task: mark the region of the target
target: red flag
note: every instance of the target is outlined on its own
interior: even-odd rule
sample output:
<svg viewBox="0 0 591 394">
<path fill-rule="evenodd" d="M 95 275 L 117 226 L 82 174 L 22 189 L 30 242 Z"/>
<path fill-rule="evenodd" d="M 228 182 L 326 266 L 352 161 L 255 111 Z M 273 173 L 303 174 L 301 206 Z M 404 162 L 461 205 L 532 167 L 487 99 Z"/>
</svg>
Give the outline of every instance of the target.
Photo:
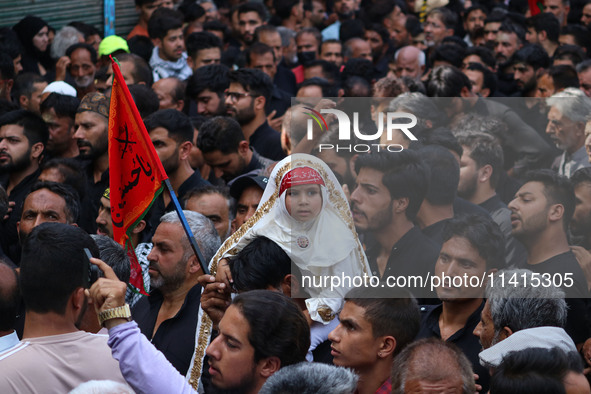
<svg viewBox="0 0 591 394">
<path fill-rule="evenodd" d="M 167 177 L 132 97 L 120 71 L 118 64 L 112 59 L 112 65 L 114 78 L 112 87 L 109 118 L 109 157 L 111 213 L 114 239 L 126 249 L 131 261 L 131 271 L 130 284 L 139 290 L 142 294 L 146 294 L 143 283 L 142 269 L 138 262 L 130 237 L 131 231 L 144 216 L 158 195 L 162 192 L 163 182 Z"/>
<path fill-rule="evenodd" d="M 544 1 L 542 0 L 528 0 L 528 5 L 530 10 L 531 16 L 534 16 L 540 13 L 544 12 Z"/>
</svg>

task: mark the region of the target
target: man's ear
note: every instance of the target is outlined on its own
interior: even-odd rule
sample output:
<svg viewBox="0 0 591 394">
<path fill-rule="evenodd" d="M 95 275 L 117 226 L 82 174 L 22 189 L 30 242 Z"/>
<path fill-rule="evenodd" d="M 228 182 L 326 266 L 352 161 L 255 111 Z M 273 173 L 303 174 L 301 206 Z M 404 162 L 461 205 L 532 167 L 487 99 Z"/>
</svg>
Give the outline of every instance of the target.
<svg viewBox="0 0 591 394">
<path fill-rule="evenodd" d="M 487 164 L 488 165 L 485 165 L 479 169 L 478 180 L 479 182 L 484 183 L 489 181 L 493 173 L 493 169 L 491 165 Z"/>
<path fill-rule="evenodd" d="M 564 211 L 564 206 L 561 204 L 554 204 L 550 206 L 548 214 L 548 219 L 551 221 L 560 221 L 563 219 Z"/>
<path fill-rule="evenodd" d="M 155 46 L 159 48 L 163 47 L 162 46 L 162 40 L 158 38 L 154 38 L 153 40 L 152 38 L 152 41 L 154 45 Z"/>
<path fill-rule="evenodd" d="M 146 221 L 144 220 L 142 220 L 133 228 L 132 233 L 136 234 L 141 232 L 145 229 L 146 225 Z"/>
<path fill-rule="evenodd" d="M 191 254 L 187 262 L 189 271 L 189 273 L 194 274 L 200 271 L 201 267 L 197 258 L 191 249 Z"/>
<path fill-rule="evenodd" d="M 386 337 L 382 337 L 382 341 L 379 348 L 377 356 L 380 358 L 386 358 L 391 356 L 395 352 L 397 343 L 395 338 L 392 336 L 384 336 Z"/>
<path fill-rule="evenodd" d="M 488 88 L 482 88 L 480 92 L 480 95 L 483 97 L 489 97 L 491 93 L 490 89 Z"/>
<path fill-rule="evenodd" d="M 20 95 L 18 99 L 20 107 L 25 108 L 27 108 L 29 104 L 29 98 L 28 98 L 24 95 Z"/>
<path fill-rule="evenodd" d="M 186 60 L 188 66 L 193 70 L 194 70 L 195 63 L 192 57 L 190 56 L 188 56 Z"/>
<path fill-rule="evenodd" d="M 499 337 L 498 335 L 499 342 L 507 338 L 513 334 L 513 333 L 512 329 L 507 326 L 504 326 L 499 333 Z"/>
<path fill-rule="evenodd" d="M 191 141 L 185 141 L 179 145 L 179 156 L 181 160 L 187 160 L 189 157 L 190 152 L 193 146 Z"/>
<path fill-rule="evenodd" d="M 257 367 L 257 371 L 259 376 L 265 379 L 269 378 L 271 376 L 281 368 L 281 362 L 279 358 L 275 356 L 271 356 L 263 359 L 258 362 Z"/>
<path fill-rule="evenodd" d="M 472 97 L 473 95 L 470 89 L 469 89 L 465 86 L 461 89 L 460 96 L 461 97 L 463 98 Z"/>
<path fill-rule="evenodd" d="M 178 111 L 182 111 L 184 107 L 185 103 L 185 101 L 183 100 L 178 100 L 175 105 L 175 109 Z"/>
<path fill-rule="evenodd" d="M 280 285 L 283 293 L 284 294 L 290 297 L 295 297 L 299 294 L 300 288 L 300 284 L 296 276 L 292 274 L 287 274 L 282 280 Z"/>
<path fill-rule="evenodd" d="M 238 148 L 238 153 L 242 156 L 246 155 L 249 149 L 249 142 L 245 140 L 241 141 L 240 142 Z"/>
<path fill-rule="evenodd" d="M 84 291 L 85 290 L 83 287 L 79 287 L 75 289 L 70 298 L 70 301 L 72 306 L 75 311 L 79 311 L 86 307 L 87 301 Z"/>
<path fill-rule="evenodd" d="M 395 213 L 399 214 L 404 212 L 408 208 L 409 202 L 409 198 L 407 197 L 402 197 L 404 198 L 399 198 L 394 200 L 393 202 L 394 204 L 393 208 Z"/>
<path fill-rule="evenodd" d="M 281 133 L 281 142 L 283 147 L 286 154 L 290 154 L 290 153 L 292 149 L 291 142 L 285 131 L 283 130 Z"/>
<path fill-rule="evenodd" d="M 264 110 L 266 104 L 266 100 L 264 96 L 259 96 L 254 99 L 254 108 L 259 111 Z"/>
<path fill-rule="evenodd" d="M 33 144 L 31 148 L 31 154 L 34 159 L 36 159 L 40 158 L 43 153 L 44 149 L 44 147 L 43 143 L 39 142 L 34 144 Z"/>
</svg>

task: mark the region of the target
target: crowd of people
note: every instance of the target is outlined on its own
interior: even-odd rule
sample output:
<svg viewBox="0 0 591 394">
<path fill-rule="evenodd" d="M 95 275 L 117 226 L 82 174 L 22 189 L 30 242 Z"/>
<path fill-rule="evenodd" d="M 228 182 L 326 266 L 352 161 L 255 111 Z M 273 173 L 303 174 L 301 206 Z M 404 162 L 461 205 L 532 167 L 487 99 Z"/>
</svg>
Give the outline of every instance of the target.
<svg viewBox="0 0 591 394">
<path fill-rule="evenodd" d="M 218 393 L 591 393 L 591 297 L 591 0 L 504 1 L 412 0 L 135 0 L 139 21 L 128 35 L 103 37 L 98 28 L 77 20 L 59 28 L 32 14 L 0 30 L 0 392 L 145 393 L 183 392 Z M 111 57 L 115 59 L 186 218 L 180 219 L 171 194 L 163 192 L 128 233 L 136 255 L 130 255 L 113 238 L 108 146 L 111 92 L 114 76 Z M 196 256 L 183 226 L 189 225 L 203 258 Z M 361 282 L 333 281 L 346 278 L 366 278 Z M 404 127 L 403 115 L 414 122 Z"/>
</svg>

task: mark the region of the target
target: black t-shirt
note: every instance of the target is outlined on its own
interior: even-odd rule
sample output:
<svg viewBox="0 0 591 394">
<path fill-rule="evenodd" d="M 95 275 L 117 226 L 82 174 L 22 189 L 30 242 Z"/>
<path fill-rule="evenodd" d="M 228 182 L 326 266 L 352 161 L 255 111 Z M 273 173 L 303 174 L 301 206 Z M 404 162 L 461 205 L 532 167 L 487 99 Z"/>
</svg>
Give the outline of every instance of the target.
<svg viewBox="0 0 591 394">
<path fill-rule="evenodd" d="M 195 285 L 188 293 L 180 310 L 175 316 L 162 322 L 152 338 L 152 335 L 163 300 L 162 294 L 157 290 L 152 291 L 149 297 L 142 297 L 132 309 L 132 316 L 137 323 L 141 331 L 152 343 L 182 375 L 186 375 L 195 349 L 195 334 L 200 303 L 201 285 Z"/>
<path fill-rule="evenodd" d="M 482 393 L 488 392 L 490 378 L 488 369 L 484 367 L 480 364 L 478 355 L 482 349 L 479 338 L 472 333 L 480 321 L 481 312 L 485 304 L 484 299 L 481 304 L 469 317 L 465 326 L 449 337 L 446 341 L 454 344 L 461 349 L 472 364 L 474 373 L 480 375 L 476 383 L 483 387 Z M 431 338 L 437 338 L 441 339 L 441 334 L 439 324 L 439 318 L 442 312 L 442 304 L 437 305 L 424 305 L 420 307 L 421 315 L 421 323 L 419 332 L 416 339 Z"/>
<path fill-rule="evenodd" d="M 407 278 L 414 276 L 420 276 L 426 279 L 428 274 L 433 275 L 440 248 L 437 244 L 423 234 L 417 226 L 414 226 L 396 242 L 391 251 L 383 275 L 381 275 L 377 263 L 377 258 L 381 249 L 379 243 L 374 239 L 370 238 L 366 240 L 366 253 L 372 274 L 379 277 L 383 282 L 389 278 L 405 276 Z M 398 282 L 396 287 L 403 287 L 407 289 L 417 298 L 436 298 L 435 294 L 431 292 L 429 286 L 408 286 L 409 281 L 407 281 L 407 286 L 401 286 L 402 282 Z"/>
<path fill-rule="evenodd" d="M 567 320 L 565 330 L 576 344 L 583 343 L 589 336 L 589 328 L 587 312 L 587 304 L 589 301 L 589 293 L 585 276 L 574 254 L 570 251 L 557 255 L 541 263 L 533 265 L 528 265 L 526 268 L 534 272 L 543 274 L 547 273 L 553 276 L 557 273 L 561 275 L 563 286 L 560 288 L 565 292 L 568 309 Z M 569 275 L 573 280 L 573 286 L 566 287 L 565 274 L 571 274 Z M 553 283 L 559 284 L 557 281 Z"/>
</svg>

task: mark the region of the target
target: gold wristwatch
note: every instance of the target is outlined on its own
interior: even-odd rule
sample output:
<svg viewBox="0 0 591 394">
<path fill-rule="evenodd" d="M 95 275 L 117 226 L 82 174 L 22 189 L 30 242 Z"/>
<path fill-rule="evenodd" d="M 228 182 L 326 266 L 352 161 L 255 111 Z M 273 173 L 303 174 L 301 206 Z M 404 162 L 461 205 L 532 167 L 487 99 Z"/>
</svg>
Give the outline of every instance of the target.
<svg viewBox="0 0 591 394">
<path fill-rule="evenodd" d="M 111 319 L 120 318 L 126 319 L 131 322 L 131 313 L 129 305 L 125 304 L 124 306 L 108 309 L 99 313 L 98 316 L 99 322 L 101 326 L 104 326 L 104 322 Z"/>
</svg>

